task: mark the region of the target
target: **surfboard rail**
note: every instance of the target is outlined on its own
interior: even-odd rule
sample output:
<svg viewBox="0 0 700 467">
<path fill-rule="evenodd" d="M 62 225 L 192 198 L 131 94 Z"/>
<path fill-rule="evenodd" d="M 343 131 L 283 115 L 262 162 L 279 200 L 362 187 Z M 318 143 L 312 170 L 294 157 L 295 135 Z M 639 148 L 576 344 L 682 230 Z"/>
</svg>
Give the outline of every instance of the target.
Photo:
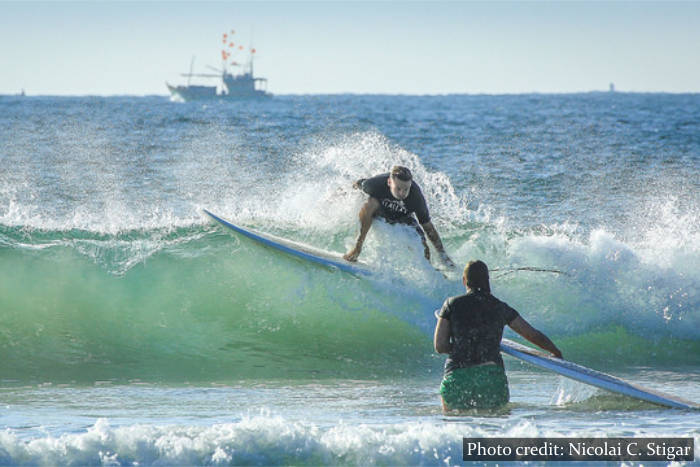
<svg viewBox="0 0 700 467">
<path fill-rule="evenodd" d="M 368 276 L 373 275 L 371 271 L 361 263 L 353 263 L 343 259 L 340 254 L 323 251 L 301 243 L 295 242 L 269 234 L 256 231 L 252 229 L 242 227 L 232 223 L 204 209 L 203 211 L 211 218 L 226 227 L 236 232 L 261 244 L 285 253 L 317 264 L 328 268 L 340 270 L 358 276 Z"/>
<path fill-rule="evenodd" d="M 603 389 L 667 407 L 683 409 L 700 409 L 700 405 L 671 395 L 649 389 L 626 381 L 614 376 L 562 359 L 558 359 L 549 355 L 505 338 L 501 341 L 501 352 L 534 365 L 554 372 L 571 379 Z"/>
</svg>

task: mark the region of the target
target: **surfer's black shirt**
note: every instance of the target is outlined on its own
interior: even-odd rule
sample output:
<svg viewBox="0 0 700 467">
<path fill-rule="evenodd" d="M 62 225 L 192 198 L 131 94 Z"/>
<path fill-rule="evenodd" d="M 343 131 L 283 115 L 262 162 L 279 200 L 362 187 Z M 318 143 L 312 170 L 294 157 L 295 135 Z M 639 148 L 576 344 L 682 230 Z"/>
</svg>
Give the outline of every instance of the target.
<svg viewBox="0 0 700 467">
<path fill-rule="evenodd" d="M 494 362 L 503 368 L 504 364 L 500 352 L 500 345 L 504 327 L 519 316 L 518 312 L 489 293 L 480 291 L 471 291 L 464 295 L 447 298 L 437 316 L 450 321 L 452 348 L 445 363 L 445 376 L 458 368 L 464 368 L 488 362 Z"/>
<path fill-rule="evenodd" d="M 416 223 L 411 214 L 415 212 L 417 218 L 419 223 L 423 224 L 430 221 L 430 216 L 425 199 L 418 184 L 413 180 L 407 198 L 403 200 L 398 200 L 393 196 L 387 183 L 390 174 L 386 173 L 367 179 L 361 179 L 356 182 L 364 192 L 378 200 L 381 206 L 378 214 L 391 224 L 397 222 L 409 224 Z"/>
</svg>

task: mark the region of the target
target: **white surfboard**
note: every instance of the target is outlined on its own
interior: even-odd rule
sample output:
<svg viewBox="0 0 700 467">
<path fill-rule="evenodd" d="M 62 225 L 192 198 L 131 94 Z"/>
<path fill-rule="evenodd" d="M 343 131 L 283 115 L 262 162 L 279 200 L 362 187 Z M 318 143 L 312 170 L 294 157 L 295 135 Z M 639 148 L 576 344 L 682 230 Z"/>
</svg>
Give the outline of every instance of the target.
<svg viewBox="0 0 700 467">
<path fill-rule="evenodd" d="M 207 215 L 224 226 L 260 244 L 316 264 L 326 267 L 339 270 L 360 276 L 368 276 L 372 274 L 369 268 L 364 264 L 360 262 L 350 262 L 344 259 L 341 254 L 333 252 L 324 251 L 307 245 L 235 225 L 206 210 L 204 211 Z"/>
<path fill-rule="evenodd" d="M 600 372 L 572 362 L 557 358 L 523 345 L 504 338 L 501 343 L 501 351 L 506 354 L 572 379 L 603 389 L 667 407 L 685 409 L 700 409 L 700 405 L 671 395 L 641 387 L 611 375 Z"/>
</svg>

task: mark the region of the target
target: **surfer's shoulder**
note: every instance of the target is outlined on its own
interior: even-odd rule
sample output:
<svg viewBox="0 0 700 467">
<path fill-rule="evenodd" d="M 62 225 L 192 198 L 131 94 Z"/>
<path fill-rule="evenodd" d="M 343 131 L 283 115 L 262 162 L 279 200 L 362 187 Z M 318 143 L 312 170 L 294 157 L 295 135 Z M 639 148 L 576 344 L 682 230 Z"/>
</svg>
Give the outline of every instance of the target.
<svg viewBox="0 0 700 467">
<path fill-rule="evenodd" d="M 359 188 L 367 194 L 373 197 L 377 198 L 381 198 L 385 196 L 388 191 L 387 180 L 389 178 L 389 174 L 387 173 L 364 179 L 361 179 L 356 182 Z"/>
<path fill-rule="evenodd" d="M 452 308 L 458 308 L 464 304 L 469 303 L 472 299 L 471 294 L 467 293 L 465 294 L 448 297 L 445 302 L 445 306 L 446 305 Z"/>
</svg>

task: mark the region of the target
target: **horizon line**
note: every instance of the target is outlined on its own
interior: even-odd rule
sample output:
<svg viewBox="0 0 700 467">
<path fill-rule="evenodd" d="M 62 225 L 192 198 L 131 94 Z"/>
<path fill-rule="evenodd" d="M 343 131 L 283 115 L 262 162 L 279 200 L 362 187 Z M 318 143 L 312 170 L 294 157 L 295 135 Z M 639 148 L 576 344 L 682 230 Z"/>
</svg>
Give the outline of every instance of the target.
<svg viewBox="0 0 700 467">
<path fill-rule="evenodd" d="M 590 94 L 670 94 L 674 95 L 695 94 L 700 94 L 700 91 L 638 91 L 632 90 L 628 91 L 615 89 L 617 90 L 557 91 L 534 91 L 512 92 L 455 92 L 433 93 L 395 93 L 373 92 L 341 92 L 319 93 L 294 92 L 284 93 L 271 93 L 272 97 L 337 96 L 359 96 L 394 97 L 437 97 L 460 96 L 507 96 L 530 95 L 567 95 Z M 100 97 L 156 97 L 171 98 L 169 94 L 153 94 L 149 93 L 139 94 L 116 93 L 110 94 L 57 94 L 45 93 L 29 94 L 25 93 L 0 94 L 0 98 L 15 97 L 19 98 L 24 97 Z M 219 98 L 197 99 L 202 102 L 213 101 L 234 101 L 238 99 Z"/>
</svg>

